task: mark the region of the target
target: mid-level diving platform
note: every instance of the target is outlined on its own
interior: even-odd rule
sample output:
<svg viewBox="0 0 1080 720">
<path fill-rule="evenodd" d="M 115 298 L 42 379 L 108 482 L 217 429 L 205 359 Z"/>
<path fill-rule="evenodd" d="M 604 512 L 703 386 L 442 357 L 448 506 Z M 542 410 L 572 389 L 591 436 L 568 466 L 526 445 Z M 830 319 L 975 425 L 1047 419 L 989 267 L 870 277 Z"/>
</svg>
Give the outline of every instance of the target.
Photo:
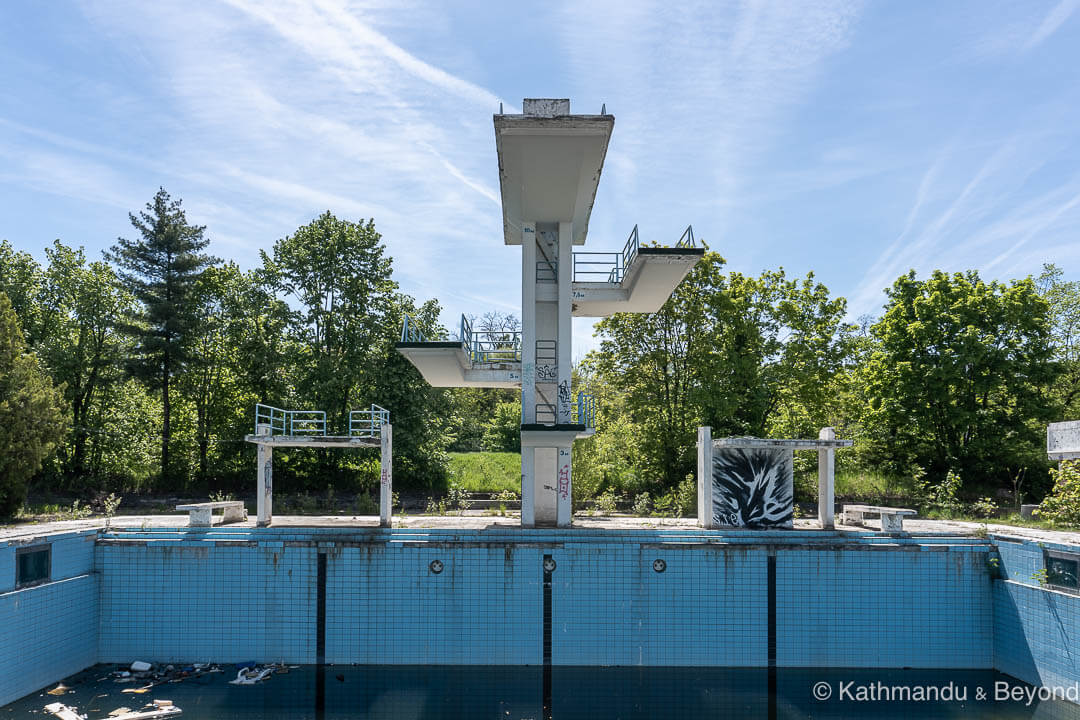
<svg viewBox="0 0 1080 720">
<path fill-rule="evenodd" d="M 637 225 L 631 232 L 622 252 L 613 253 L 573 252 L 572 315 L 578 317 L 605 317 L 617 312 L 646 313 L 657 312 L 684 278 L 704 254 L 704 248 L 696 246 L 692 226 L 688 227 L 674 247 L 640 246 Z"/>
<path fill-rule="evenodd" d="M 475 387 L 516 389 L 521 387 L 521 333 L 516 331 L 473 330 L 470 321 L 463 314 L 459 327 L 459 340 L 429 340 L 406 316 L 400 340 L 394 347 L 416 367 L 427 382 L 434 387 Z"/>
</svg>

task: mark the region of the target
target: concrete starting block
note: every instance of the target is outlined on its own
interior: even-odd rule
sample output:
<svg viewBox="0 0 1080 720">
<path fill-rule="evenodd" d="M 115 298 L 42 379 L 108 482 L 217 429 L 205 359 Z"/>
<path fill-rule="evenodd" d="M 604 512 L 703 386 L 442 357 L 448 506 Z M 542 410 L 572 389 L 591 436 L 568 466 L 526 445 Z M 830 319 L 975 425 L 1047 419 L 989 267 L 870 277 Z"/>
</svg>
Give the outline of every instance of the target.
<svg viewBox="0 0 1080 720">
<path fill-rule="evenodd" d="M 177 510 L 189 512 L 189 527 L 210 527 L 212 523 L 212 517 L 214 509 L 223 509 L 222 524 L 246 520 L 246 511 L 242 501 L 218 501 L 211 502 L 188 504 L 175 506 Z"/>
<path fill-rule="evenodd" d="M 879 514 L 881 521 L 881 531 L 886 532 L 903 532 L 902 522 L 904 516 L 913 516 L 918 513 L 914 510 L 880 506 L 860 505 L 843 505 L 844 523 L 849 524 L 864 524 L 864 514 Z"/>
</svg>

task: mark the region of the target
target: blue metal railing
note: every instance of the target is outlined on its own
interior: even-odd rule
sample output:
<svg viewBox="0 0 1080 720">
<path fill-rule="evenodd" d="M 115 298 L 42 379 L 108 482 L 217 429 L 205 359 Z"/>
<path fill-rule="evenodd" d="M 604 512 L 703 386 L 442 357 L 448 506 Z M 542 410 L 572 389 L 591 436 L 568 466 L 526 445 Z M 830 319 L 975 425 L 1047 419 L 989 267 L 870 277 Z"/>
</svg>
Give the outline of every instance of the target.
<svg viewBox="0 0 1080 720">
<path fill-rule="evenodd" d="M 521 358 L 521 331 L 487 330 L 474 330 L 467 317 L 462 315 L 460 323 L 460 337 L 463 349 L 473 364 L 520 362 Z"/>
<path fill-rule="evenodd" d="M 597 405 L 595 397 L 582 391 L 578 395 L 577 402 L 573 409 L 573 423 L 583 425 L 587 428 L 595 428 Z"/>
<path fill-rule="evenodd" d="M 693 232 L 692 225 L 688 225 L 687 229 L 680 238 L 675 247 L 682 248 L 695 248 L 696 246 Z"/>
<path fill-rule="evenodd" d="M 424 342 L 425 338 L 419 326 L 414 318 L 407 314 L 404 317 L 401 336 L 401 342 Z"/>
<path fill-rule="evenodd" d="M 638 226 L 635 224 L 621 252 L 573 252 L 573 282 L 605 282 L 611 284 L 619 284 L 625 276 L 626 271 L 636 258 L 640 248 Z M 696 247 L 692 226 L 688 226 L 674 247 L 683 249 Z"/>
<path fill-rule="evenodd" d="M 259 426 L 269 426 L 270 435 L 326 436 L 326 425 L 325 412 L 316 410 L 286 410 L 262 404 L 256 404 L 255 433 L 259 434 Z"/>
<path fill-rule="evenodd" d="M 462 349 L 474 364 L 521 362 L 521 332 L 505 330 L 474 330 L 468 318 L 463 314 L 460 319 L 458 336 Z M 401 342 L 427 342 L 432 341 L 423 335 L 413 318 L 406 315 L 402 326 Z"/>
<path fill-rule="evenodd" d="M 349 417 L 349 435 L 353 437 L 377 438 L 382 436 L 382 427 L 390 423 L 390 415 L 389 411 L 373 403 L 368 410 L 351 411 Z"/>
</svg>

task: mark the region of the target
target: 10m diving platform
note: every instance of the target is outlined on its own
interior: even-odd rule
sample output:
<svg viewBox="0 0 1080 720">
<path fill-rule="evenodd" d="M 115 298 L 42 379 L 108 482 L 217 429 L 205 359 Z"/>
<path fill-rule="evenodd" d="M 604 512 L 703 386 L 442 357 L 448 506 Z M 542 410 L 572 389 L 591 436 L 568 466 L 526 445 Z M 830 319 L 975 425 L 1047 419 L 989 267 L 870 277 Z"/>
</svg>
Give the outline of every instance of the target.
<svg viewBox="0 0 1080 720">
<path fill-rule="evenodd" d="M 521 388 L 522 526 L 570 526 L 572 511 L 572 443 L 595 433 L 596 401 L 585 392 L 571 393 L 572 317 L 604 317 L 617 312 L 656 313 L 705 252 L 696 243 L 690 226 L 671 247 L 641 244 L 636 224 L 620 250 L 605 252 L 575 251 L 586 242 L 590 218 L 615 119 L 603 109 L 599 115 L 571 115 L 569 99 L 525 99 L 522 113 L 494 115 L 505 245 L 521 246 L 521 330 L 512 332 L 474 328 L 463 315 L 455 338 L 427 336 L 407 317 L 397 348 L 433 387 Z"/>
</svg>

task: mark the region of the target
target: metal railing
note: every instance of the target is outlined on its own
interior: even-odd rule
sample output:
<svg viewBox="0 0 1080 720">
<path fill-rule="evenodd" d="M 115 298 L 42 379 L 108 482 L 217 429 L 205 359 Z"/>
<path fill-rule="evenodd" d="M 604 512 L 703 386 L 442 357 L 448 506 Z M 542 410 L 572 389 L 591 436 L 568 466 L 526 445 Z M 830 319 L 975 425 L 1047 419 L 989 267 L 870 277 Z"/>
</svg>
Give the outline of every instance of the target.
<svg viewBox="0 0 1080 720">
<path fill-rule="evenodd" d="M 696 246 L 693 232 L 692 225 L 688 225 L 687 229 L 680 238 L 675 247 L 680 248 L 695 248 Z"/>
<path fill-rule="evenodd" d="M 425 342 L 425 338 L 419 326 L 414 318 L 407 314 L 404 317 L 401 336 L 401 342 Z"/>
<path fill-rule="evenodd" d="M 582 251 L 573 253 L 573 282 L 604 282 L 614 284 L 621 282 L 624 269 L 622 262 L 622 254 L 613 252 L 592 252 Z"/>
<path fill-rule="evenodd" d="M 255 433 L 259 434 L 259 426 L 270 426 L 270 435 L 311 436 L 326 436 L 326 425 L 325 412 L 316 410 L 286 410 L 263 404 L 256 404 Z"/>
<path fill-rule="evenodd" d="M 611 284 L 619 284 L 625 276 L 626 271 L 636 258 L 640 249 L 639 227 L 635 224 L 621 252 L 573 252 L 573 282 L 605 282 Z M 697 247 L 692 228 L 688 226 L 674 247 L 685 249 Z"/>
<path fill-rule="evenodd" d="M 460 340 L 462 349 L 474 364 L 520 362 L 521 358 L 521 332 L 504 330 L 475 330 L 467 317 L 463 314 L 460 320 L 458 338 Z M 402 326 L 401 342 L 423 343 L 434 341 L 425 337 L 413 318 L 406 315 Z"/>
<path fill-rule="evenodd" d="M 595 428 L 597 405 L 595 397 L 582 391 L 578 393 L 577 404 L 573 407 L 572 420 L 574 423 L 583 425 L 587 428 Z"/>
<path fill-rule="evenodd" d="M 390 423 L 390 415 L 389 411 L 373 403 L 368 410 L 351 411 L 349 417 L 349 434 L 352 437 L 377 438 L 382 436 L 382 427 Z"/>
<path fill-rule="evenodd" d="M 519 362 L 521 358 L 521 331 L 487 330 L 474 330 L 466 317 L 462 314 L 461 323 L 461 335 L 462 347 L 474 364 Z"/>
</svg>

